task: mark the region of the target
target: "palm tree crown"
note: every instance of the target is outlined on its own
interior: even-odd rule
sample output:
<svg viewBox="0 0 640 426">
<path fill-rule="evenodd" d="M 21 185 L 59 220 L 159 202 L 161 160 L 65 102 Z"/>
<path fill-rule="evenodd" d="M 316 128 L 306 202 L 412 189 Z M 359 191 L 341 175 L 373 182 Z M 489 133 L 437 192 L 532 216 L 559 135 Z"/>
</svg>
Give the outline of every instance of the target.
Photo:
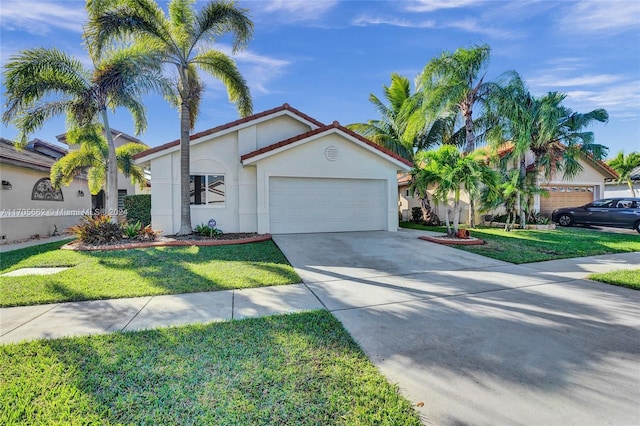
<svg viewBox="0 0 640 426">
<path fill-rule="evenodd" d="M 198 12 L 194 8 L 195 0 L 171 0 L 167 15 L 154 0 L 89 0 L 87 4 L 90 19 L 86 33 L 87 45 L 99 56 L 109 47 L 120 42 L 127 42 L 135 46 L 144 46 L 149 57 L 160 63 L 175 66 L 177 75 L 171 100 L 178 107 L 180 115 L 181 167 L 181 227 L 179 234 L 192 234 L 190 214 L 189 185 L 190 167 L 189 146 L 190 132 L 194 127 L 199 111 L 204 89 L 204 85 L 198 74 L 198 69 L 202 70 L 221 81 L 226 87 L 230 101 L 234 103 L 241 117 L 252 114 L 252 102 L 248 86 L 231 58 L 222 52 L 211 48 L 211 44 L 226 34 L 232 34 L 232 53 L 244 48 L 252 36 L 253 26 L 246 10 L 237 8 L 232 2 L 208 2 Z"/>
</svg>

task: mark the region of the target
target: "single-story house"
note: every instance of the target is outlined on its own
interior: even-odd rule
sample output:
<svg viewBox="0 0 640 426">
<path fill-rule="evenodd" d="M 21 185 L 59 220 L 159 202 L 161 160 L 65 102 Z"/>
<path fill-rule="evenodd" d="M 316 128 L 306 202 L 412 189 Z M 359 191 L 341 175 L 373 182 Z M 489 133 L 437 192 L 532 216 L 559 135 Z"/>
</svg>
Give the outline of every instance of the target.
<svg viewBox="0 0 640 426">
<path fill-rule="evenodd" d="M 398 171 L 409 171 L 411 163 L 336 123 L 326 125 L 288 105 L 284 105 L 192 135 L 190 140 L 191 210 L 192 225 L 207 223 L 213 218 L 222 232 L 295 233 L 380 230 L 396 231 L 398 226 L 396 176 Z M 175 234 L 180 227 L 180 144 L 178 140 L 148 150 L 135 156 L 136 162 L 151 171 L 152 226 L 166 234 Z"/>
<path fill-rule="evenodd" d="M 56 230 L 61 233 L 68 227 L 76 224 L 82 215 L 90 213 L 91 199 L 86 179 L 80 176 L 75 179 L 70 186 L 57 189 L 52 188 L 49 177 L 51 166 L 68 151 L 64 148 L 36 139 L 20 150 L 15 149 L 13 142 L 0 137 L 0 176 L 2 183 L 0 190 L 0 241 L 12 241 L 26 239 L 33 237 L 53 235 Z"/>
<path fill-rule="evenodd" d="M 634 196 L 626 181 L 618 183 L 617 179 L 607 179 L 605 182 L 605 190 L 604 197 L 629 197 Z M 636 197 L 640 197 L 640 166 L 633 168 L 629 176 Z"/>
<path fill-rule="evenodd" d="M 605 181 L 609 179 L 617 179 L 617 173 L 603 161 L 594 161 L 584 156 L 578 160 L 582 167 L 582 171 L 570 181 L 564 180 L 561 173 L 556 173 L 547 180 L 542 174 L 538 181 L 540 186 L 548 191 L 549 196 L 545 197 L 538 195 L 534 196 L 533 210 L 549 216 L 553 210 L 564 207 L 580 206 L 605 196 Z M 403 174 L 398 174 L 398 183 L 399 213 L 403 220 L 411 220 L 411 207 L 420 207 L 420 201 L 409 191 L 410 176 Z M 470 214 L 469 199 L 465 192 L 461 198 L 461 222 L 468 223 Z M 445 216 L 445 208 L 451 209 L 452 201 L 447 206 L 432 202 L 432 208 L 442 221 Z M 533 161 L 533 154 L 529 153 L 526 160 L 530 170 Z M 481 223 L 481 216 L 478 210 L 479 206 L 476 203 L 476 223 Z M 429 191 L 431 197 L 433 191 Z"/>
</svg>

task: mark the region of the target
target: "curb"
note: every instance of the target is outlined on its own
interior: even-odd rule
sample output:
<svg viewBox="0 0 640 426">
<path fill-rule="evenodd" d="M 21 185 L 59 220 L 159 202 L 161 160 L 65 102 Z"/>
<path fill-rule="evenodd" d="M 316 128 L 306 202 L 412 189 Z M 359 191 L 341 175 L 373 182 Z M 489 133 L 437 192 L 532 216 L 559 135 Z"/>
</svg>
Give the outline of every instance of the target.
<svg viewBox="0 0 640 426">
<path fill-rule="evenodd" d="M 419 239 L 445 245 L 483 245 L 484 241 L 480 239 L 475 238 L 471 239 L 460 239 L 456 240 L 434 237 L 425 236 L 421 236 L 417 238 Z"/>
<path fill-rule="evenodd" d="M 70 244 L 66 244 L 60 248 L 66 250 L 85 251 L 103 251 L 122 250 L 153 247 L 174 246 L 215 246 L 226 245 L 243 244 L 267 241 L 272 239 L 272 234 L 265 234 L 254 237 L 232 240 L 187 240 L 165 241 L 158 241 L 111 245 L 107 246 L 84 247 L 80 247 Z"/>
</svg>

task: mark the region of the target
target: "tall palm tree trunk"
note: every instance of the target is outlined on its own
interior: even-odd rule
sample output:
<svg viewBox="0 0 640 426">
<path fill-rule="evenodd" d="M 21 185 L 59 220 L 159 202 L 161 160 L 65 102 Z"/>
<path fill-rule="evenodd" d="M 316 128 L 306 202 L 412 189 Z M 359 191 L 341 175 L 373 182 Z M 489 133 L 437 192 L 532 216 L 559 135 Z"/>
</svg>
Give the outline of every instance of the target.
<svg viewBox="0 0 640 426">
<path fill-rule="evenodd" d="M 181 176 L 180 180 L 181 184 L 181 223 L 178 235 L 188 235 L 192 233 L 191 218 L 190 214 L 191 210 L 190 203 L 190 148 L 189 144 L 190 140 L 190 118 L 188 101 L 183 98 L 181 102 L 180 117 L 180 124 L 181 128 L 180 135 L 180 172 Z"/>
<path fill-rule="evenodd" d="M 526 218 L 524 208 L 525 202 L 524 204 L 523 198 L 521 193 L 521 189 L 518 189 L 517 198 L 518 196 L 518 209 L 520 217 L 520 229 L 526 229 Z M 526 174 L 526 161 L 524 155 L 521 155 L 520 158 L 519 168 L 520 180 L 523 184 Z"/>
<path fill-rule="evenodd" d="M 118 219 L 116 213 L 118 209 L 118 190 L 117 161 L 115 145 L 109 124 L 108 117 L 106 109 L 102 109 L 101 113 L 105 134 L 108 146 L 108 154 L 106 167 L 107 175 L 105 197 L 106 195 L 106 204 L 107 214 L 110 216 L 113 223 L 117 223 Z"/>
</svg>

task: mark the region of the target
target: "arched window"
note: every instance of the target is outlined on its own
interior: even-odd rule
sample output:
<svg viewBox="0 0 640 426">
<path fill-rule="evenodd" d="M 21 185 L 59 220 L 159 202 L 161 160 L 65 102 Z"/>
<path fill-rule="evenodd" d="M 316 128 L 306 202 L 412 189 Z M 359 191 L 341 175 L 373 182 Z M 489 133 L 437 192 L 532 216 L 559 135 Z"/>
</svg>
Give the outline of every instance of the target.
<svg viewBox="0 0 640 426">
<path fill-rule="evenodd" d="M 43 178 L 38 180 L 34 186 L 32 192 L 32 200 L 62 201 L 64 201 L 63 195 L 61 189 L 54 189 L 49 178 Z"/>
</svg>

